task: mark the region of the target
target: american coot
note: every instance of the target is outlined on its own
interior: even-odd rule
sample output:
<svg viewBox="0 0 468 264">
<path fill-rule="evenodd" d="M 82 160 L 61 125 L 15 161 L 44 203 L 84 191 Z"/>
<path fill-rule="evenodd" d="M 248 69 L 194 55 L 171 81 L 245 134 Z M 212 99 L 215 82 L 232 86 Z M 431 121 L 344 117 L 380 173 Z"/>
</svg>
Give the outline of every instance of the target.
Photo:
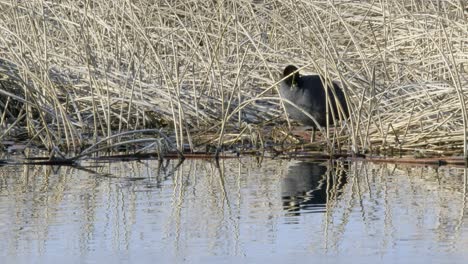
<svg viewBox="0 0 468 264">
<path fill-rule="evenodd" d="M 284 68 L 283 77 L 288 77 L 283 80 L 280 86 L 280 92 L 282 97 L 292 102 L 315 118 L 320 126 L 326 126 L 326 111 L 327 103 L 324 85 L 319 75 L 309 75 L 301 76 L 298 71 L 297 67 L 290 65 Z M 336 120 L 345 119 L 349 116 L 348 107 L 343 92 L 337 84 L 333 83 L 334 94 L 330 86 L 328 88 L 328 96 L 331 103 L 331 108 L 329 108 L 329 123 L 333 125 L 333 119 L 332 112 L 333 112 Z M 316 126 L 312 119 L 296 108 L 288 103 L 285 103 L 285 107 L 289 117 L 302 123 L 307 126 L 312 126 L 315 132 Z M 338 101 L 341 106 L 342 112 L 338 110 L 337 103 Z"/>
</svg>

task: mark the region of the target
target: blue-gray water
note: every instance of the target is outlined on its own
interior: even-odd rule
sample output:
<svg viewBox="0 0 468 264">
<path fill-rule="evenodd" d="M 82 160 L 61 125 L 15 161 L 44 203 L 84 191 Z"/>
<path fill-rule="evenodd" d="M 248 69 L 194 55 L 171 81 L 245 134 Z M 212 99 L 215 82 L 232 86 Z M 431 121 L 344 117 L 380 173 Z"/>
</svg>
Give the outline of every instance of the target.
<svg viewBox="0 0 468 264">
<path fill-rule="evenodd" d="M 306 262 L 327 263 L 466 263 L 468 253 L 467 172 L 459 168 L 434 168 L 360 162 L 340 162 L 334 163 L 245 158 L 220 161 L 219 168 L 213 161 L 187 160 L 178 167 L 176 161 L 160 164 L 156 161 L 103 163 L 83 162 L 84 169 L 65 167 L 29 166 L 0 166 L 0 249 L 1 263 L 66 263 L 186 263 L 298 263 Z"/>
</svg>

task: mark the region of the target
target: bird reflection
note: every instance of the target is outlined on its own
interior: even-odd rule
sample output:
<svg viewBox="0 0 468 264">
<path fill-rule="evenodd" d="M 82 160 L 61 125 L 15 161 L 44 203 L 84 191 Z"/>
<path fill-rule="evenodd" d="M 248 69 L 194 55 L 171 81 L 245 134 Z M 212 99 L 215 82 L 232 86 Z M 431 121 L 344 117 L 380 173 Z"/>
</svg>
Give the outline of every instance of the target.
<svg viewBox="0 0 468 264">
<path fill-rule="evenodd" d="M 305 212 L 325 212 L 327 202 L 335 199 L 339 194 L 341 189 L 346 182 L 345 166 L 334 166 L 330 163 L 328 167 L 320 163 L 301 161 L 290 166 L 286 176 L 282 181 L 281 186 L 283 206 L 284 210 L 288 212 L 287 216 L 297 216 Z"/>
</svg>

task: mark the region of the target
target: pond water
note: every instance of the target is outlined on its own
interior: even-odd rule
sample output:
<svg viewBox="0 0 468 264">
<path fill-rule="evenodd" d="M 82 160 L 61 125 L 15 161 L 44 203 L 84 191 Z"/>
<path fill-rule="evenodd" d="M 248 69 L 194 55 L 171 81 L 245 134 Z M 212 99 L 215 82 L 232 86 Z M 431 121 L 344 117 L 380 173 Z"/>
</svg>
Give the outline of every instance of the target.
<svg viewBox="0 0 468 264">
<path fill-rule="evenodd" d="M 294 263 L 314 261 L 320 263 L 360 263 L 374 261 L 381 263 L 466 263 L 468 256 L 467 171 L 462 168 L 438 168 L 342 161 L 328 162 L 243 158 L 221 160 L 219 164 L 205 160 L 187 160 L 180 164 L 174 160 L 161 163 L 153 160 L 105 163 L 83 161 L 80 168 L 24 165 L 0 167 L 0 254 L 4 263 L 94 263 L 128 262 L 137 263 Z"/>
</svg>

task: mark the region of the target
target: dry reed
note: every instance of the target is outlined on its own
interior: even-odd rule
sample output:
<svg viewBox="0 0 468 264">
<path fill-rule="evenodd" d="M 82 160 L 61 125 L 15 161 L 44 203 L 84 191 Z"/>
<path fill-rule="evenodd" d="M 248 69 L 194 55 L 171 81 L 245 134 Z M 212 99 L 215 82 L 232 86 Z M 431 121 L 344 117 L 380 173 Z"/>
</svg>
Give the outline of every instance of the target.
<svg viewBox="0 0 468 264">
<path fill-rule="evenodd" d="M 332 145 L 340 138 L 346 149 L 358 152 L 389 148 L 408 150 L 426 149 L 443 152 L 467 153 L 467 122 L 466 101 L 468 81 L 468 14 L 466 0 L 454 0 L 309 1 L 301 0 L 271 1 L 254 0 L 222 1 L 175 0 L 142 1 L 71 1 L 16 1 L 0 0 L 0 82 L 1 136 L 3 140 L 26 133 L 29 139 L 49 149 L 59 148 L 75 150 L 105 142 L 110 145 L 129 142 L 128 132 L 151 128 L 164 128 L 148 137 L 172 142 L 181 151 L 188 145 L 192 150 L 200 141 L 200 135 L 210 135 L 219 150 L 226 143 L 246 140 L 262 146 L 272 138 L 271 127 L 262 123 L 269 120 L 286 120 L 276 90 L 281 70 L 288 64 L 295 64 L 339 82 L 344 89 L 352 114 L 350 120 L 331 135 L 329 129 L 323 130 Z M 168 135 L 161 138 L 159 132 Z"/>
</svg>

